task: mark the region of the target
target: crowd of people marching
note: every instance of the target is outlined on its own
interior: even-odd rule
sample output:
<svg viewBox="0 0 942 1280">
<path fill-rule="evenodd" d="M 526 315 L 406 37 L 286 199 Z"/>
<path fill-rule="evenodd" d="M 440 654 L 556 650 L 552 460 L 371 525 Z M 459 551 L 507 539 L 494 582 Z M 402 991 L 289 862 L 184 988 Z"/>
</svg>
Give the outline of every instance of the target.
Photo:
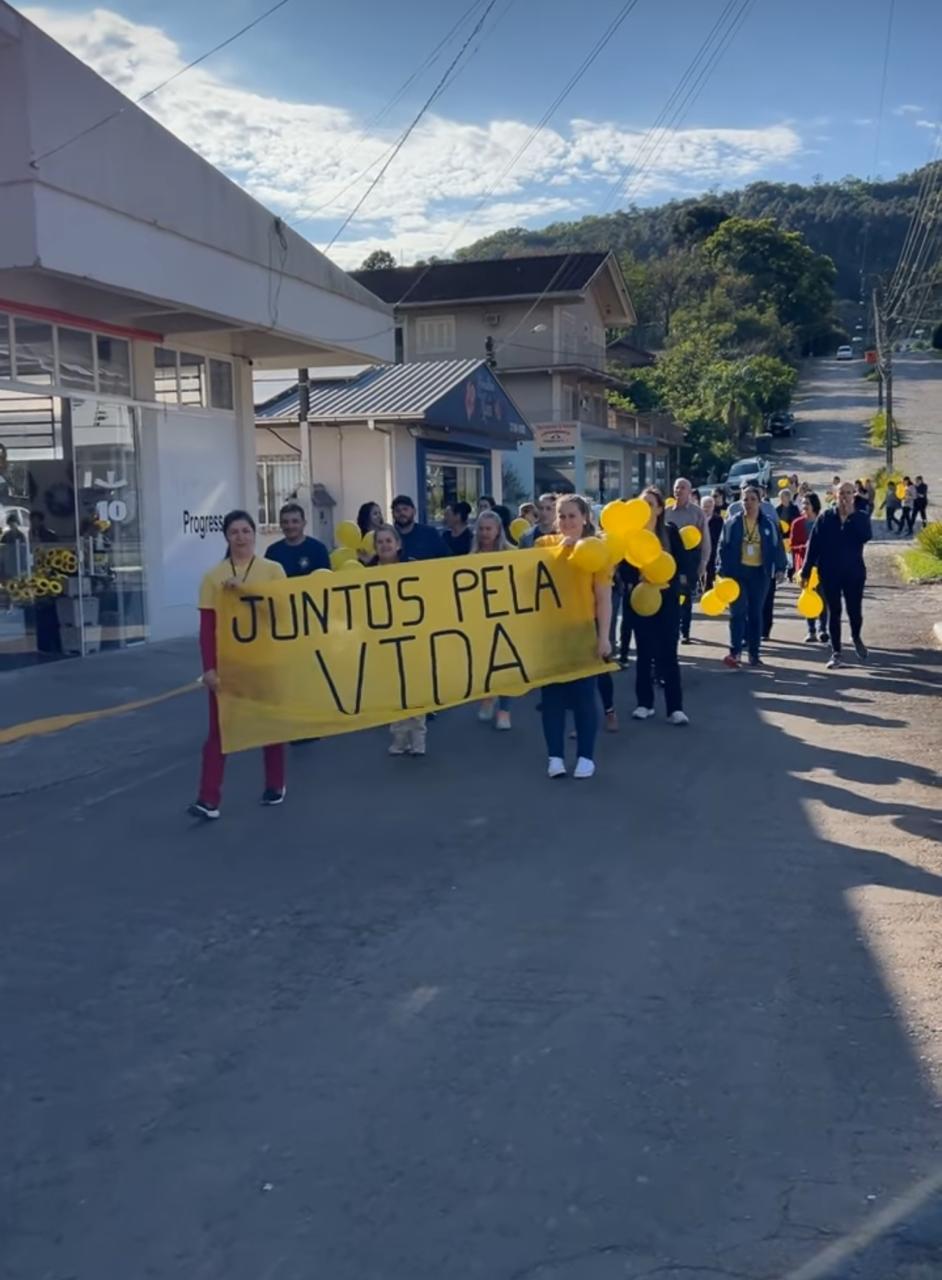
<svg viewBox="0 0 942 1280">
<path fill-rule="evenodd" d="M 772 631 L 776 588 L 787 578 L 804 587 L 798 606 L 807 620 L 806 643 L 829 643 L 829 670 L 843 666 L 842 615 L 846 609 L 852 646 L 861 663 L 869 656 L 863 640 L 864 549 L 878 497 L 870 480 L 844 481 L 836 475 L 823 496 L 793 474 L 773 494 L 749 486 L 731 503 L 723 486 L 703 495 L 684 478 L 676 480 L 671 498 L 652 485 L 640 495 L 649 509 L 645 528 L 673 564 L 670 580 L 659 584 L 660 606 L 653 610 L 634 605 L 644 572 L 626 560 L 584 576 L 596 622 L 598 658 L 627 666 L 632 640 L 635 647 L 635 720 L 654 717 L 656 689 L 662 689 L 668 723 L 687 726 L 677 646 L 690 644 L 694 601 L 700 596 L 704 610 L 721 585 L 725 589 L 718 610 L 729 604 L 729 646 L 723 662 L 730 669 L 765 667 L 761 647 Z M 456 501 L 445 509 L 443 533 L 418 521 L 414 500 L 403 494 L 392 500 L 390 523 L 378 503 L 363 503 L 356 521 L 364 543 L 357 553 L 365 563 L 382 565 L 558 544 L 571 546 L 599 532 L 599 510 L 579 495 L 546 493 L 520 506 L 517 516 L 489 495 L 482 495 L 474 512 L 468 503 Z M 204 747 L 198 797 L 189 810 L 196 818 L 219 818 L 224 765 L 219 728 L 215 613 L 218 589 L 235 589 L 332 567 L 327 546 L 306 534 L 304 509 L 291 500 L 279 512 L 283 537 L 257 556 L 255 522 L 247 511 L 232 511 L 223 520 L 227 555 L 202 580 L 199 603 L 203 681 L 209 693 L 209 733 Z M 613 675 L 608 674 L 544 685 L 539 703 L 551 779 L 566 775 L 566 717 L 572 711 L 576 749 L 573 777 L 587 779 L 595 773 L 595 741 L 600 718 L 606 732 L 618 732 Z M 885 499 L 887 529 L 910 532 L 918 515 L 925 525 L 929 493 L 921 476 L 888 490 Z M 423 756 L 426 750 L 427 717 L 418 715 L 390 725 L 390 755 Z M 273 744 L 264 749 L 265 788 L 260 803 L 275 806 L 285 799 L 285 745 Z M 500 731 L 511 730 L 512 698 L 502 696 L 479 703 L 478 717 Z"/>
</svg>

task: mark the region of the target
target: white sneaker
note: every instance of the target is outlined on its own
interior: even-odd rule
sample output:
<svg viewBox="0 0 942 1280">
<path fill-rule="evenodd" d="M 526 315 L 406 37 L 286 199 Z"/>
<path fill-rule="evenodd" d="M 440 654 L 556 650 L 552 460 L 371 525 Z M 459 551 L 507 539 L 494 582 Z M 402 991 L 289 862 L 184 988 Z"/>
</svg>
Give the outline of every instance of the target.
<svg viewBox="0 0 942 1280">
<path fill-rule="evenodd" d="M 573 777 L 577 779 L 587 779 L 593 777 L 595 772 L 595 762 L 580 756 L 574 770 Z"/>
<path fill-rule="evenodd" d="M 478 720 L 483 723 L 492 722 L 495 713 L 496 699 L 486 699 L 479 704 L 477 715 Z"/>
<path fill-rule="evenodd" d="M 689 724 L 689 717 L 681 710 L 676 710 L 667 717 L 670 724 L 681 726 Z"/>
<path fill-rule="evenodd" d="M 842 668 L 844 665 L 839 655 L 833 655 L 826 664 L 826 668 L 831 670 L 835 669 Z"/>
<path fill-rule="evenodd" d="M 550 779 L 553 779 L 565 776 L 567 772 L 565 762 L 560 757 L 549 757 L 547 774 Z"/>
<path fill-rule="evenodd" d="M 655 712 L 654 708 L 650 708 L 639 706 L 632 712 L 632 718 L 641 721 L 645 720 L 654 716 Z"/>
<path fill-rule="evenodd" d="M 509 731 L 512 727 L 510 712 L 506 710 L 497 710 L 495 718 L 495 728 L 499 731 Z"/>
</svg>

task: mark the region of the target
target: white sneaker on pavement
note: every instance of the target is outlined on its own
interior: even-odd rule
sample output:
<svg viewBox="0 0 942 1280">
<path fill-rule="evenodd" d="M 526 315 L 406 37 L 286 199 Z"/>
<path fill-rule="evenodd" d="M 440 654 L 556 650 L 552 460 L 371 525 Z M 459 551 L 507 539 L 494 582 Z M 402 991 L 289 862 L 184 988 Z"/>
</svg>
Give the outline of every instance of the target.
<svg viewBox="0 0 942 1280">
<path fill-rule="evenodd" d="M 594 776 L 595 770 L 595 762 L 586 758 L 580 757 L 577 762 L 573 775 L 577 779 L 588 779 Z"/>
<path fill-rule="evenodd" d="M 667 717 L 669 722 L 673 725 L 681 726 L 689 724 L 689 717 L 681 710 L 676 710 Z"/>
<path fill-rule="evenodd" d="M 548 763 L 547 776 L 551 779 L 565 777 L 567 772 L 565 763 L 563 759 L 558 757 L 550 757 Z"/>
<path fill-rule="evenodd" d="M 639 706 L 632 712 L 632 718 L 640 721 L 645 720 L 654 716 L 655 712 L 654 708 L 650 708 Z"/>
</svg>

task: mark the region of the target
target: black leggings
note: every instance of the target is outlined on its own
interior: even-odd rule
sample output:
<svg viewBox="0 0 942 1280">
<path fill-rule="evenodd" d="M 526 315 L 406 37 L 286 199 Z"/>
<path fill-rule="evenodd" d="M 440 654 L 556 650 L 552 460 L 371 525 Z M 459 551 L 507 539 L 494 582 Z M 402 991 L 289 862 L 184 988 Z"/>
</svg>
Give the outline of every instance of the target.
<svg viewBox="0 0 942 1280">
<path fill-rule="evenodd" d="M 842 597 L 846 607 L 852 640 L 856 643 L 861 638 L 862 620 L 862 604 L 865 582 L 865 576 L 836 579 L 821 582 L 821 590 L 826 603 L 830 641 L 834 654 L 841 653 Z"/>
<path fill-rule="evenodd" d="M 677 605 L 667 597 L 656 615 L 636 620 L 637 650 L 636 675 L 636 694 L 638 706 L 653 710 L 655 698 L 652 668 L 658 679 L 663 681 L 667 715 L 683 709 L 681 678 L 677 652 L 678 638 Z"/>
</svg>

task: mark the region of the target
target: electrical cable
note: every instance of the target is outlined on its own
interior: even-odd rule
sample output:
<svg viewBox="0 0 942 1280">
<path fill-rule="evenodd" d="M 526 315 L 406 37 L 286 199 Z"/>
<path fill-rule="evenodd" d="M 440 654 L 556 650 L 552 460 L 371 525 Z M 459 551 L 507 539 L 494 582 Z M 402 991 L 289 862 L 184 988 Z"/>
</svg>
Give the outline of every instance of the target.
<svg viewBox="0 0 942 1280">
<path fill-rule="evenodd" d="M 323 252 L 327 253 L 356 215 L 382 179 L 408 139 L 430 107 L 446 89 L 455 70 L 468 47 L 479 33 L 497 1 L 489 0 L 488 4 L 469 35 L 439 81 L 414 118 L 401 135 L 392 151 L 363 194 L 324 248 Z"/>
<path fill-rule="evenodd" d="M 231 44 L 287 4 L 290 0 L 277 0 L 271 6 L 231 35 L 176 71 L 164 80 L 141 95 L 134 102 L 129 101 L 96 122 L 84 128 L 55 146 L 45 151 L 30 161 L 30 167 L 36 169 L 42 161 L 60 152 L 77 141 L 87 136 L 124 113 L 132 105 L 139 105 L 165 88 L 179 78 Z"/>
</svg>

